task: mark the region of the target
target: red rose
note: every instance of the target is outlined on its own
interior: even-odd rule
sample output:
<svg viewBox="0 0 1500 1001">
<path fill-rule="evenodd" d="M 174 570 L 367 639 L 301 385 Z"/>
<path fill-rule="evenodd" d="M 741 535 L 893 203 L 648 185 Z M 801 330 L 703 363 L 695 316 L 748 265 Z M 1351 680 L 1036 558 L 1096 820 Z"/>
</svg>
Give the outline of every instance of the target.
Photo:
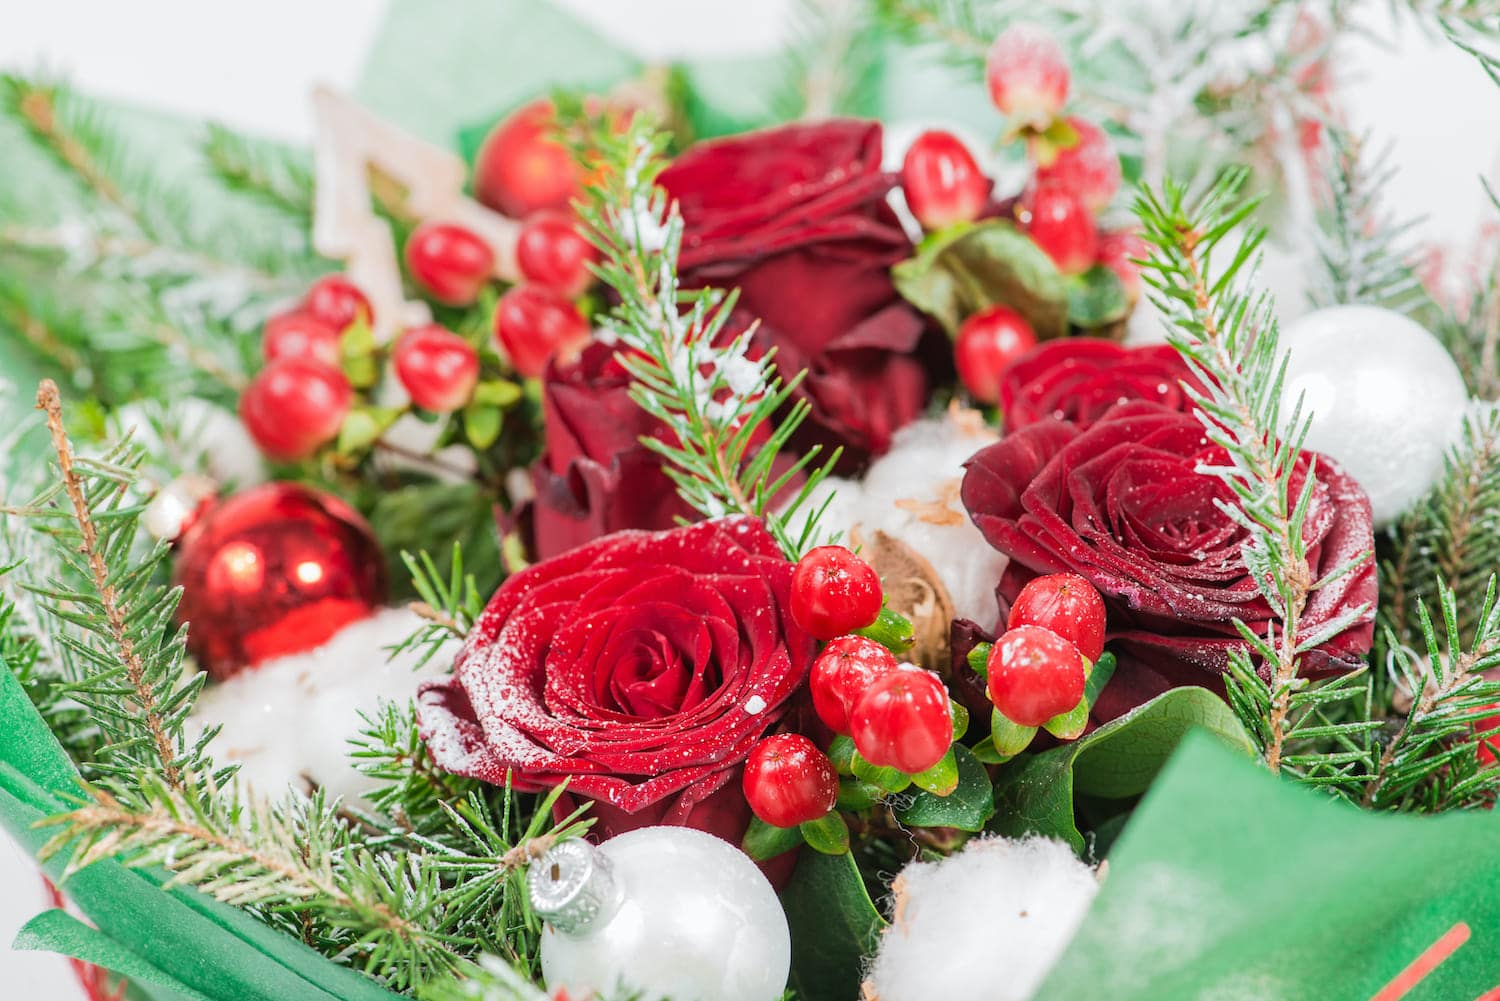
<svg viewBox="0 0 1500 1001">
<path fill-rule="evenodd" d="M 544 560 L 601 536 L 624 529 L 664 530 L 677 524 L 678 517 L 697 517 L 662 469 L 662 458 L 639 442 L 642 435 L 664 435 L 663 426 L 629 398 L 630 377 L 615 357 L 616 348 L 593 342 L 571 363 L 550 362 L 543 381 L 545 451 L 530 470 L 536 496 L 532 506 L 532 527 L 535 552 Z"/>
<path fill-rule="evenodd" d="M 1224 464 L 1228 457 L 1208 441 L 1197 418 L 1150 402 L 1120 403 L 1086 430 L 1051 419 L 1035 423 L 978 452 L 966 465 L 961 499 L 988 542 L 1012 558 L 997 591 L 1007 605 L 1026 581 L 1040 574 L 1065 571 L 1083 575 L 1099 589 L 1108 607 L 1110 647 L 1121 655 L 1121 670 L 1105 690 L 1095 714 L 1109 719 L 1172 686 L 1207 683 L 1226 668 L 1228 649 L 1243 643 L 1231 623 L 1236 617 L 1262 636 L 1273 616 L 1240 555 L 1248 533 L 1215 505 L 1234 498 L 1223 482 L 1197 471 L 1200 464 Z M 1362 489 L 1330 459 L 1316 456 L 1316 480 L 1303 531 L 1314 580 L 1373 545 L 1370 504 Z M 1301 621 L 1302 636 L 1312 636 L 1347 608 L 1367 602 L 1371 610 L 1355 624 L 1303 655 L 1305 673 L 1320 674 L 1354 669 L 1371 646 L 1377 585 L 1374 562 L 1314 593 Z M 1289 489 L 1297 497 L 1314 455 L 1303 452 L 1296 463 Z"/>
<path fill-rule="evenodd" d="M 929 372 L 917 350 L 927 329 L 921 317 L 898 296 L 888 274 L 891 265 L 911 255 L 911 245 L 885 200 L 897 178 L 881 170 L 881 129 L 878 123 L 837 119 L 825 123 L 793 125 L 704 142 L 687 151 L 659 177 L 661 185 L 676 201 L 685 224 L 680 266 L 685 286 L 739 287 L 741 320 L 760 319 L 757 347 L 775 347 L 779 373 L 788 378 L 805 369 L 809 373 L 796 392 L 812 406 L 804 440 L 845 446 L 851 461 L 888 449 L 892 433 L 919 415 L 929 395 Z"/>
<path fill-rule="evenodd" d="M 601 817 L 615 829 L 645 823 L 693 824 L 734 838 L 747 817 L 735 778 L 753 743 L 784 715 L 786 701 L 807 675 L 814 646 L 785 611 L 792 568 L 760 522 L 740 516 L 656 533 L 618 532 L 509 577 L 493 597 L 456 659 L 452 679 L 423 686 L 417 704 L 422 736 L 438 766 L 457 774 L 531 791 L 568 783 L 569 792 L 599 800 Z"/>
<path fill-rule="evenodd" d="M 1047 341 L 1013 363 L 1004 373 L 1000 387 L 1001 403 L 1007 429 L 1014 431 L 1050 417 L 1087 428 L 1114 405 L 1130 400 L 1149 400 L 1186 413 L 1194 408 L 1181 383 L 1197 384 L 1188 367 L 1174 348 L 1164 344 L 1130 348 L 1104 339 L 1072 338 Z"/>
</svg>

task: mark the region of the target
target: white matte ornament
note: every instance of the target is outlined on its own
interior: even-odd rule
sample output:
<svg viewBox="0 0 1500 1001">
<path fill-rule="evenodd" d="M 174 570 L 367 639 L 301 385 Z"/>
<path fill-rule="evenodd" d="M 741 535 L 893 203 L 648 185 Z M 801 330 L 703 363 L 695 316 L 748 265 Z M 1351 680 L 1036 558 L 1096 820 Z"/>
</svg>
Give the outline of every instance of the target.
<svg viewBox="0 0 1500 1001">
<path fill-rule="evenodd" d="M 1280 344 L 1289 356 L 1282 400 L 1282 415 L 1288 418 L 1300 394 L 1313 421 L 1304 448 L 1330 456 L 1360 483 L 1370 498 L 1376 528 L 1390 523 L 1406 512 L 1437 483 L 1447 452 L 1460 434 L 1469 399 L 1465 384 L 1451 356 L 1425 328 L 1398 313 L 1371 306 L 1339 306 L 1314 311 L 1284 329 Z"/>
<path fill-rule="evenodd" d="M 637 829 L 608 840 L 595 848 L 577 840 L 561 843 L 533 865 L 528 879 L 534 906 L 547 923 L 541 938 L 542 970 L 549 989 L 566 988 L 570 996 L 610 995 L 620 987 L 638 992 L 644 999 L 670 998 L 674 1001 L 775 1001 L 783 994 L 790 966 L 790 938 L 785 916 L 773 889 L 754 863 L 735 847 L 711 835 L 688 828 L 659 826 Z"/>
</svg>

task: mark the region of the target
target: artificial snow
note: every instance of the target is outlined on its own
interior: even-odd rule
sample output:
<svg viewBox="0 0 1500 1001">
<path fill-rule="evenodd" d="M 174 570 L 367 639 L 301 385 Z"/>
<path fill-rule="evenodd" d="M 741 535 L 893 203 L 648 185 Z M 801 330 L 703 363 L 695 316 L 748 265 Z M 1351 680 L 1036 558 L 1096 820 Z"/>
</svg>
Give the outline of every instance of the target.
<svg viewBox="0 0 1500 1001">
<path fill-rule="evenodd" d="M 845 542 L 855 532 L 868 539 L 878 530 L 905 543 L 932 564 L 949 593 L 956 614 L 991 630 L 999 620 L 994 590 L 1008 561 L 1006 557 L 992 548 L 973 525 L 958 497 L 964 462 L 974 453 L 999 437 L 973 411 L 951 411 L 940 418 L 919 420 L 898 432 L 890 451 L 871 465 L 862 481 L 829 478 L 804 507 L 815 512 L 831 492 L 834 497 L 820 523 L 823 529 L 843 531 Z"/>
<path fill-rule="evenodd" d="M 892 886 L 895 902 L 892 924 L 884 933 L 865 986 L 877 1001 L 929 1001 L 937 998 L 979 1001 L 1024 1001 L 1032 997 L 1079 927 L 1099 886 L 1093 869 L 1076 858 L 1066 843 L 1037 836 L 1020 841 L 996 837 L 972 840 L 962 851 L 942 861 L 909 863 Z"/>
<path fill-rule="evenodd" d="M 191 718 L 196 733 L 216 724 L 223 727 L 209 747 L 216 762 L 240 764 L 240 782 L 253 796 L 279 800 L 289 787 L 304 792 L 320 786 L 330 795 L 354 799 L 373 788 L 371 782 L 356 771 L 349 757 L 349 741 L 363 728 L 362 714 L 373 717 L 382 703 L 412 700 L 421 681 L 447 672 L 459 644 L 452 640 L 420 670 L 412 670 L 420 654 L 411 650 L 391 659 L 389 649 L 417 630 L 424 621 L 406 609 L 386 609 L 367 619 L 349 625 L 322 646 L 309 652 L 270 660 L 219 683 L 209 683 L 200 697 Z"/>
</svg>

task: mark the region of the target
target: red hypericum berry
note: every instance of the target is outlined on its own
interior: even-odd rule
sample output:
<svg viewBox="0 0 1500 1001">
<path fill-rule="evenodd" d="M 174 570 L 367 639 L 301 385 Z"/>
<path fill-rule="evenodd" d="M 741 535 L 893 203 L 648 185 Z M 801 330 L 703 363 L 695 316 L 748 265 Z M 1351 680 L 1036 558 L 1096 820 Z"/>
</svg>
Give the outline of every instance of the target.
<svg viewBox="0 0 1500 1001">
<path fill-rule="evenodd" d="M 1074 145 L 1056 150 L 1054 159 L 1048 164 L 1037 166 L 1036 177 L 1038 183 L 1058 187 L 1071 193 L 1092 213 L 1097 215 L 1109 205 L 1121 185 L 1122 175 L 1118 155 L 1110 138 L 1100 127 L 1080 117 L 1072 116 L 1066 120 L 1079 137 Z"/>
<path fill-rule="evenodd" d="M 1006 306 L 994 306 L 969 316 L 960 327 L 954 346 L 955 363 L 961 380 L 972 396 L 979 402 L 992 405 L 999 401 L 1002 376 L 1010 364 L 1037 345 L 1037 338 L 1031 327 L 1021 315 Z"/>
<path fill-rule="evenodd" d="M 898 668 L 898 663 L 889 649 L 874 640 L 859 636 L 846 636 L 831 641 L 819 655 L 812 666 L 809 682 L 815 711 L 824 724 L 836 733 L 848 735 L 849 731 L 849 717 L 855 705 L 874 680 Z"/>
<path fill-rule="evenodd" d="M 1097 259 L 1098 237 L 1094 219 L 1080 201 L 1068 190 L 1049 185 L 1037 185 L 1023 197 L 1022 206 L 1027 214 L 1026 230 L 1036 244 L 1044 250 L 1064 274 L 1076 274 L 1087 270 Z"/>
<path fill-rule="evenodd" d="M 516 371 L 524 377 L 540 377 L 553 354 L 567 355 L 580 349 L 590 336 L 589 323 L 574 304 L 554 291 L 538 285 L 522 284 L 509 289 L 499 300 L 495 317 L 495 331 L 498 342 Z"/>
<path fill-rule="evenodd" d="M 473 186 L 477 199 L 483 204 L 513 218 L 522 219 L 541 208 L 565 209 L 580 190 L 580 171 L 569 151 L 551 136 L 556 120 L 550 100 L 540 99 L 522 107 L 497 125 L 486 138 L 477 155 L 474 171 Z"/>
<path fill-rule="evenodd" d="M 872 764 L 881 767 L 891 767 L 908 774 L 922 772 L 938 763 L 950 747 L 953 737 L 951 709 L 947 690 L 935 674 L 915 668 L 902 668 L 876 679 L 856 704 L 850 720 L 851 736 L 860 755 Z"/>
<path fill-rule="evenodd" d="M 1011 607 L 1007 621 L 1007 628 L 1012 629 L 1024 625 L 1036 626 L 1054 633 L 1075 644 L 1082 656 L 1092 663 L 1098 660 L 1103 651 L 1106 626 L 1106 609 L 1099 592 L 1088 580 L 1076 574 L 1057 573 L 1034 578 L 1023 587 Z"/>
<path fill-rule="evenodd" d="M 811 549 L 797 564 L 791 581 L 790 607 L 793 618 L 804 631 L 817 639 L 831 640 L 873 624 L 879 615 L 883 598 L 879 576 L 870 565 L 843 546 L 829 545 Z"/>
<path fill-rule="evenodd" d="M 1007 719 L 1022 726 L 1039 726 L 1056 716 L 1076 708 L 1084 693 L 1086 680 L 1080 651 L 1072 641 L 1039 626 L 1023 625 L 1008 630 L 993 646 L 988 661 L 988 692 L 992 703 Z"/>
<path fill-rule="evenodd" d="M 263 452 L 273 459 L 291 461 L 305 458 L 336 437 L 353 400 L 352 386 L 341 371 L 308 359 L 289 358 L 272 361 L 252 379 L 240 400 L 240 416 L 248 432 Z"/>
<path fill-rule="evenodd" d="M 1018 23 L 1002 31 L 988 51 L 986 77 L 992 100 L 1001 112 L 1021 124 L 1041 128 L 1052 122 L 1065 103 L 1069 90 L 1070 72 L 1063 50 L 1049 32 L 1036 24 Z"/>
<path fill-rule="evenodd" d="M 1115 274 L 1124 287 L 1129 300 L 1133 303 L 1139 299 L 1142 290 L 1141 275 L 1141 265 L 1133 263 L 1137 260 L 1145 260 L 1149 255 L 1149 251 L 1141 237 L 1133 230 L 1099 232 L 1097 263 L 1107 268 Z"/>
<path fill-rule="evenodd" d="M 478 380 L 480 367 L 478 352 L 468 341 L 439 325 L 431 324 L 407 331 L 396 343 L 393 353 L 393 364 L 398 377 L 415 405 L 425 410 L 444 413 L 460 409 L 471 399 Z"/>
<path fill-rule="evenodd" d="M 781 733 L 762 739 L 750 750 L 743 776 L 743 791 L 754 814 L 762 821 L 773 826 L 787 828 L 822 817 L 835 807 L 839 788 L 838 775 L 829 758 L 807 737 L 793 733 Z"/>
<path fill-rule="evenodd" d="M 545 210 L 529 216 L 519 233 L 516 252 L 518 267 L 528 281 L 550 288 L 567 298 L 575 299 L 587 289 L 594 279 L 588 265 L 598 260 L 598 252 L 579 229 L 576 219 L 570 214 L 554 210 Z"/>
<path fill-rule="evenodd" d="M 265 325 L 262 344 L 264 357 L 268 361 L 296 358 L 309 359 L 337 369 L 341 364 L 340 329 L 316 317 L 303 309 L 271 318 Z"/>
<path fill-rule="evenodd" d="M 405 244 L 405 260 L 414 279 L 432 298 L 445 305 L 464 306 L 473 303 L 491 274 L 494 264 L 494 251 L 484 240 L 467 228 L 453 223 L 422 223 L 412 233 Z"/>
<path fill-rule="evenodd" d="M 1492 765 L 1500 760 L 1500 736 L 1487 738 L 1477 745 L 1476 751 L 1479 761 L 1485 765 Z M 1500 728 L 1500 703 L 1484 707 L 1496 711 L 1498 714 L 1482 718 L 1473 724 L 1476 733 L 1486 733 Z"/>
<path fill-rule="evenodd" d="M 373 309 L 367 297 L 352 281 L 342 274 L 332 274 L 323 276 L 313 283 L 303 301 L 303 310 L 341 332 L 362 316 L 367 324 L 373 320 Z"/>
<path fill-rule="evenodd" d="M 940 130 L 930 130 L 919 135 L 906 152 L 902 167 L 901 180 L 906 202 L 913 215 L 926 230 L 936 230 L 954 223 L 977 219 L 985 207 L 992 183 L 983 173 L 967 147 L 952 133 Z"/>
</svg>

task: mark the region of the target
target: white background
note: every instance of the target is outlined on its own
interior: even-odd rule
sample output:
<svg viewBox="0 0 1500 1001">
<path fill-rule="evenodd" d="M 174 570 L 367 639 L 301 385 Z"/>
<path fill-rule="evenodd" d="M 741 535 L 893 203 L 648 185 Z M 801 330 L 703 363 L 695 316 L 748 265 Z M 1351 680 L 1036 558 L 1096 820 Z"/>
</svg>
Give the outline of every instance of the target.
<svg viewBox="0 0 1500 1001">
<path fill-rule="evenodd" d="M 352 87 L 385 8 L 382 0 L 258 0 L 253 4 L 204 3 L 199 0 L 0 0 L 0 70 L 59 71 L 89 91 L 195 116 L 211 117 L 271 136 L 304 141 L 311 131 L 305 96 L 314 80 Z M 1394 161 L 1402 170 L 1389 191 L 1391 207 L 1403 216 L 1426 214 L 1423 237 L 1461 251 L 1485 214 L 1476 175 L 1500 176 L 1500 93 L 1467 57 L 1440 41 L 1385 23 L 1380 16 L 1375 27 L 1390 45 L 1371 40 L 1351 45 L 1345 76 L 1344 99 L 1355 122 L 1394 144 Z M 747 53 L 775 48 L 793 0 L 558 0 L 648 58 L 714 51 Z M 6 947 L 20 924 L 47 905 L 39 881 L 20 850 L 0 835 L 0 996 L 19 1001 L 58 1001 L 80 997 L 64 962 L 53 956 L 9 952 Z"/>
</svg>

